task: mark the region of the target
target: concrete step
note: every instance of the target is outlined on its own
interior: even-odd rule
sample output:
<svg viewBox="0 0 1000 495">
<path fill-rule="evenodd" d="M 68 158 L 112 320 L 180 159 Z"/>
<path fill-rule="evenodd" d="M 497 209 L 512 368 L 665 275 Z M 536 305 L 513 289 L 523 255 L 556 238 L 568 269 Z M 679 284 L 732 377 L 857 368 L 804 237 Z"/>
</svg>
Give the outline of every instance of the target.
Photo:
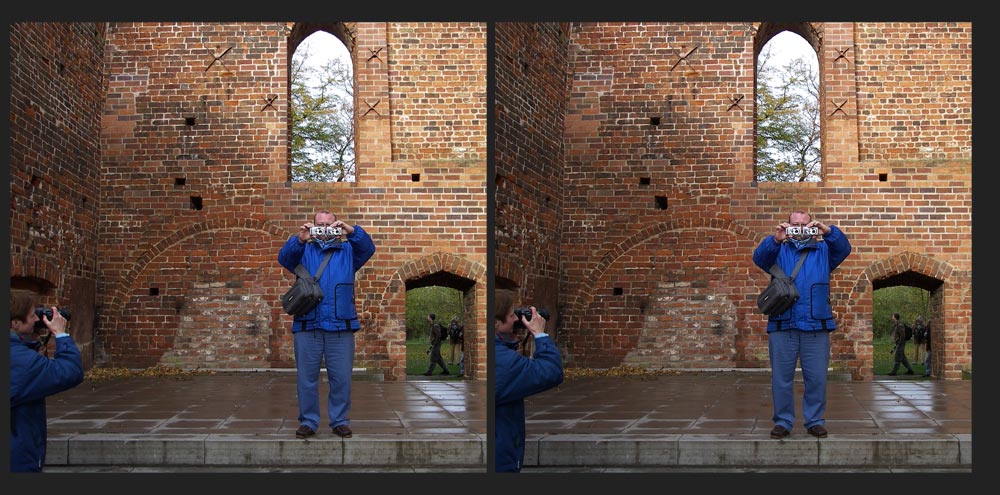
<svg viewBox="0 0 1000 495">
<path fill-rule="evenodd" d="M 46 471 L 132 471 L 176 471 L 210 469 L 241 471 L 269 471 L 304 468 L 332 468 L 389 472 L 396 471 L 457 469 L 485 472 L 487 449 L 485 435 L 468 433 L 462 434 L 357 434 L 345 440 L 327 433 L 308 439 L 297 439 L 289 435 L 244 434 L 121 434 L 88 433 L 68 435 L 49 435 Z"/>
<path fill-rule="evenodd" d="M 764 469 L 780 470 L 814 468 L 841 469 L 851 471 L 859 469 L 893 469 L 914 468 L 922 466 L 964 470 L 972 467 L 972 434 L 893 434 L 876 436 L 861 434 L 833 434 L 821 440 L 802 433 L 779 441 L 765 435 L 729 434 L 561 434 L 529 436 L 526 443 L 525 467 L 539 470 L 612 469 L 622 470 L 645 469 L 745 470 Z"/>
</svg>

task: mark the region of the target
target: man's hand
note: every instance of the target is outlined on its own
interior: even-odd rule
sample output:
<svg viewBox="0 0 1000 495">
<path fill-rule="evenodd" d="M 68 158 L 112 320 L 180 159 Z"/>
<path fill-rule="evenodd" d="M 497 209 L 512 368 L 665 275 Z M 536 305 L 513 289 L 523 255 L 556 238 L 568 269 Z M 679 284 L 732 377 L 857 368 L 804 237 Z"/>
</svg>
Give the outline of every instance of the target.
<svg viewBox="0 0 1000 495">
<path fill-rule="evenodd" d="M 786 240 L 786 233 L 785 229 L 791 225 L 786 222 L 782 222 L 776 226 L 775 231 L 773 235 L 774 240 L 779 244 L 780 244 Z"/>
<path fill-rule="evenodd" d="M 41 318 L 43 322 L 53 334 L 58 335 L 65 332 L 67 321 L 58 310 L 58 308 L 52 305 L 51 309 L 53 316 L 51 320 L 43 314 Z"/>
<path fill-rule="evenodd" d="M 810 222 L 807 226 L 812 227 L 817 227 L 823 235 L 827 235 L 831 232 L 831 228 L 819 221 L 815 220 Z"/>
<path fill-rule="evenodd" d="M 310 230 L 313 225 L 311 222 L 307 222 L 300 226 L 300 230 L 298 233 L 298 239 L 300 243 L 304 243 L 309 241 L 312 236 L 311 235 Z"/>
<path fill-rule="evenodd" d="M 354 231 L 354 227 L 349 225 L 341 220 L 336 220 L 330 225 L 333 227 L 341 227 L 344 231 L 346 235 L 351 235 Z"/>
<path fill-rule="evenodd" d="M 542 316 L 538 314 L 537 309 L 533 306 L 530 307 L 532 316 L 530 321 L 525 320 L 523 316 L 520 317 L 522 324 L 530 331 L 533 336 L 539 333 L 544 333 L 545 331 L 546 320 Z"/>
</svg>

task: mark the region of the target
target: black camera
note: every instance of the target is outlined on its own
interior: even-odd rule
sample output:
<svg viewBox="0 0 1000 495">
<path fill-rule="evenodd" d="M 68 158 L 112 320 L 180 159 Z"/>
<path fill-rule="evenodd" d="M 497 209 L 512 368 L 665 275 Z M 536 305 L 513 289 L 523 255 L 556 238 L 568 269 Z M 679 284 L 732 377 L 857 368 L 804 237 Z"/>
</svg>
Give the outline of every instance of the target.
<svg viewBox="0 0 1000 495">
<path fill-rule="evenodd" d="M 51 320 L 54 316 L 50 307 L 40 306 L 35 308 L 35 314 L 39 319 L 35 324 L 34 330 L 43 331 L 48 329 L 43 319 L 43 316 Z M 68 321 L 71 319 L 71 314 L 68 310 L 59 308 L 58 311 L 60 315 Z"/>
<path fill-rule="evenodd" d="M 513 327 L 515 329 L 523 329 L 527 327 L 520 321 L 522 315 L 526 321 L 530 321 L 532 317 L 531 307 L 525 307 L 523 308 L 515 308 L 514 313 L 518 318 Z M 547 320 L 551 317 L 546 308 L 538 308 L 537 311 L 541 317 Z"/>
</svg>

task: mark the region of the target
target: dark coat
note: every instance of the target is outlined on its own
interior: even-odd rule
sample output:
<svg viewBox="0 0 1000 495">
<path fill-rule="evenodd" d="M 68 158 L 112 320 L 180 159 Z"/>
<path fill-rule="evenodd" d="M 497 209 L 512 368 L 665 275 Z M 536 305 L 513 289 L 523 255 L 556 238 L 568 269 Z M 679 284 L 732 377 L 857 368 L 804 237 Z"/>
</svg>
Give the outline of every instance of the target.
<svg viewBox="0 0 1000 495">
<path fill-rule="evenodd" d="M 45 398 L 71 388 L 81 383 L 83 379 L 83 369 L 80 352 L 71 336 L 57 337 L 54 357 L 50 359 L 38 353 L 39 343 L 24 343 L 13 331 L 10 336 L 10 402 L 11 406 L 10 429 L 10 468 L 11 472 L 41 471 L 45 462 L 47 434 Z"/>
<path fill-rule="evenodd" d="M 516 342 L 508 342 L 497 337 L 495 341 L 495 462 L 496 472 L 519 472 L 523 462 L 526 436 L 525 427 L 524 398 L 544 391 L 559 385 L 563 380 L 563 371 L 560 353 L 550 337 L 535 338 L 535 351 L 530 359 L 516 352 Z"/>
</svg>

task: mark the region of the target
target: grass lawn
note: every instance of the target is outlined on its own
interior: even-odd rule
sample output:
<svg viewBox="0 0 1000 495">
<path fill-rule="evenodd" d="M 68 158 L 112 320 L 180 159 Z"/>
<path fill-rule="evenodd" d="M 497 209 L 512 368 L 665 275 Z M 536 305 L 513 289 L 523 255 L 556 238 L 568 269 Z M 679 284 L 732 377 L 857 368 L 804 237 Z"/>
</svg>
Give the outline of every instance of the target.
<svg viewBox="0 0 1000 495">
<path fill-rule="evenodd" d="M 427 370 L 429 363 L 429 356 L 426 352 L 430 347 L 430 339 L 426 336 L 408 339 L 406 342 L 407 350 L 407 375 L 418 375 L 412 378 L 423 378 L 422 376 Z M 442 344 L 441 349 L 442 356 L 446 364 L 450 362 L 451 343 L 447 342 Z M 442 377 L 442 379 L 449 379 L 458 380 L 459 366 L 457 364 L 447 366 L 452 376 Z M 439 366 L 435 366 L 434 377 L 441 373 Z M 456 349 L 455 354 L 456 363 L 460 357 L 460 353 Z"/>
<path fill-rule="evenodd" d="M 891 351 L 893 346 L 891 338 L 887 337 L 877 338 L 873 341 L 874 365 L 874 373 L 876 376 L 881 375 L 888 375 L 892 368 L 893 364 L 893 355 Z M 916 363 L 912 361 L 913 355 L 913 341 L 906 341 L 906 355 L 914 371 L 914 373 L 922 378 L 925 368 L 923 362 Z M 901 365 L 897 372 L 901 375 L 906 372 L 906 368 Z M 920 357 L 923 358 L 923 352 Z"/>
</svg>

